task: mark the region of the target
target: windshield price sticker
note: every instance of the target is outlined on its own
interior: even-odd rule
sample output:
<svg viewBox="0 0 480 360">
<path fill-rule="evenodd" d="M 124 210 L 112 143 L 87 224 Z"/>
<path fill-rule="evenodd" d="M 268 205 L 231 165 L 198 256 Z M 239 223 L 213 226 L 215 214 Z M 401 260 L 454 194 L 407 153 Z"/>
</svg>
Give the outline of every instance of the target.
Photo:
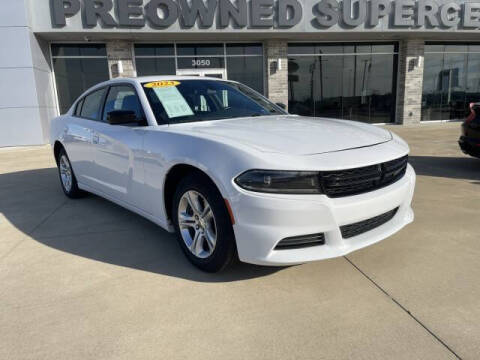
<svg viewBox="0 0 480 360">
<path fill-rule="evenodd" d="M 149 88 L 161 88 L 172 87 L 180 85 L 180 82 L 176 81 L 159 81 L 155 82 L 152 82 L 144 85 L 144 87 Z"/>
<path fill-rule="evenodd" d="M 171 85 L 172 86 L 153 87 L 154 92 L 162 104 L 168 117 L 171 118 L 195 115 L 185 99 L 179 91 L 175 86 Z"/>
</svg>

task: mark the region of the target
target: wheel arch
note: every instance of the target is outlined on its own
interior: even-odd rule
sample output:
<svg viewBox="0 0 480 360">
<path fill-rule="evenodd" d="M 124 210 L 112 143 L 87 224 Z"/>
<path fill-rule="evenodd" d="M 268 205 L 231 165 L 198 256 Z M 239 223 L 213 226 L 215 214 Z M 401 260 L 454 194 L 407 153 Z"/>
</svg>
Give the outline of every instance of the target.
<svg viewBox="0 0 480 360">
<path fill-rule="evenodd" d="M 218 183 L 215 179 L 206 172 L 200 168 L 196 166 L 186 163 L 179 163 L 172 166 L 168 171 L 165 177 L 164 185 L 163 190 L 163 201 L 164 209 L 167 221 L 172 221 L 172 205 L 175 192 L 177 186 L 181 179 L 188 175 L 192 173 L 197 173 L 210 181 L 216 188 L 219 192 L 223 199 L 224 197 L 225 199 L 224 190 Z"/>
<path fill-rule="evenodd" d="M 56 140 L 54 144 L 53 150 L 54 152 L 54 156 L 57 166 L 58 164 L 60 151 L 63 150 L 61 149 L 65 150 L 65 148 L 63 144 L 58 140 Z"/>
</svg>

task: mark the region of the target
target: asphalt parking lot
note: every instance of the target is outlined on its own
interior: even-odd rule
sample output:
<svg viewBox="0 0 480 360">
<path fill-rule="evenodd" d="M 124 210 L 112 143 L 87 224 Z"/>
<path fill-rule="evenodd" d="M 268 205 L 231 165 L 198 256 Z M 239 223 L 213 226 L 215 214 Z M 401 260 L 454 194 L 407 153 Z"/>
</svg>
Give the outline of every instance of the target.
<svg viewBox="0 0 480 360">
<path fill-rule="evenodd" d="M 0 359 L 377 359 L 480 359 L 480 160 L 467 157 L 458 150 L 459 122 L 405 127 L 390 127 L 409 142 L 412 150 L 411 159 L 418 176 L 414 207 L 416 219 L 413 224 L 385 241 L 342 258 L 285 268 L 269 268 L 240 264 L 224 273 L 213 275 L 199 272 L 187 262 L 173 236 L 138 216 L 95 196 L 75 201 L 67 200 L 61 190 L 49 147 L 0 149 Z"/>
</svg>

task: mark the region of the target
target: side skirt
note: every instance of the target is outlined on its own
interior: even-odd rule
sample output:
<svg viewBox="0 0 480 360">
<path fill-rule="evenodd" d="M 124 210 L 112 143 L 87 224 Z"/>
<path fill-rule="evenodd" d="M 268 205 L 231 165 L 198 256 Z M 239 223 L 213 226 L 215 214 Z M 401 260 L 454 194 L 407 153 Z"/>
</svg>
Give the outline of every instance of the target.
<svg viewBox="0 0 480 360">
<path fill-rule="evenodd" d="M 122 207 L 143 217 L 154 223 L 170 233 L 174 233 L 174 227 L 170 224 L 161 219 L 159 219 L 148 213 L 134 206 L 112 197 L 100 191 L 89 186 L 84 184 L 78 183 L 78 187 L 82 190 L 92 193 L 96 195 L 114 203 Z"/>
</svg>

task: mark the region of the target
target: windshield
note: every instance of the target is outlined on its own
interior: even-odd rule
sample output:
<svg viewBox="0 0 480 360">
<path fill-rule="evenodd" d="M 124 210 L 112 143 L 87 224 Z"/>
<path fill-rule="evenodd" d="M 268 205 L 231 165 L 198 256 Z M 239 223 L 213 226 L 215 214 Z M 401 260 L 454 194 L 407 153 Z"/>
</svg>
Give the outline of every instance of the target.
<svg viewBox="0 0 480 360">
<path fill-rule="evenodd" d="M 280 107 L 272 103 L 262 96 L 244 85 L 222 81 L 200 80 L 164 80 L 142 84 L 149 102 L 158 124 L 171 124 L 236 118 L 243 117 L 264 116 L 278 114 L 287 114 Z"/>
</svg>

